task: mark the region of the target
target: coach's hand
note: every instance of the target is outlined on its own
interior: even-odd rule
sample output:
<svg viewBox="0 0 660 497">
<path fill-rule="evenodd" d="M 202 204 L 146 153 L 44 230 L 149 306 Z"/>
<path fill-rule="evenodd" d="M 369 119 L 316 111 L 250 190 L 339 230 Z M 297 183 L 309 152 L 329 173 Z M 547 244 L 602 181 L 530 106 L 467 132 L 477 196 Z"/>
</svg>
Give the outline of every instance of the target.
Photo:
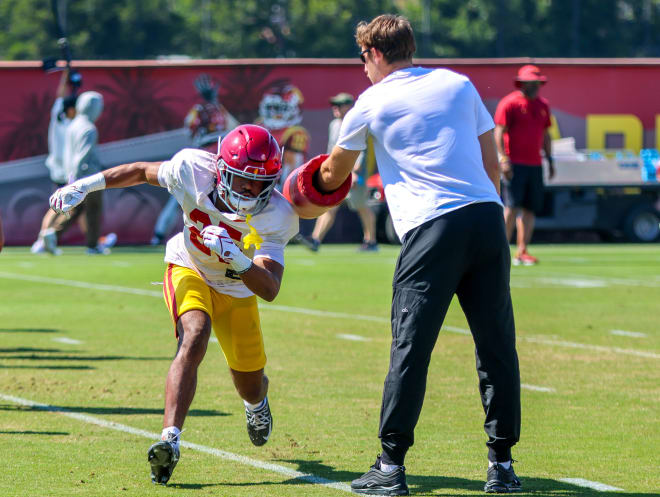
<svg viewBox="0 0 660 497">
<path fill-rule="evenodd" d="M 204 245 L 213 251 L 232 267 L 236 273 L 240 274 L 249 270 L 252 265 L 252 260 L 244 254 L 229 235 L 226 229 L 218 226 L 207 226 L 201 232 Z"/>
</svg>

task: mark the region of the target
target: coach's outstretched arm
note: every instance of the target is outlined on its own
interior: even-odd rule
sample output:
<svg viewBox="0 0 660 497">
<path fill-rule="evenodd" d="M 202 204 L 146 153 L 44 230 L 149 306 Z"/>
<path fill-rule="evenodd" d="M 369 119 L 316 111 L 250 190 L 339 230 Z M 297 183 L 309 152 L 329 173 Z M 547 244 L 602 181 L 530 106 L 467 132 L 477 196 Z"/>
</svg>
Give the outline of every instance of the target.
<svg viewBox="0 0 660 497">
<path fill-rule="evenodd" d="M 347 150 L 336 145 L 327 159 L 322 163 L 317 176 L 319 190 L 325 192 L 330 192 L 335 190 L 342 185 L 346 178 L 350 176 L 354 166 L 360 153 L 360 150 Z"/>
<path fill-rule="evenodd" d="M 82 202 L 89 193 L 107 188 L 121 188 L 146 183 L 156 186 L 161 186 L 158 181 L 158 172 L 161 162 L 136 162 L 117 166 L 96 174 L 78 180 L 55 191 L 50 198 L 50 206 L 55 212 L 66 214 Z"/>
</svg>

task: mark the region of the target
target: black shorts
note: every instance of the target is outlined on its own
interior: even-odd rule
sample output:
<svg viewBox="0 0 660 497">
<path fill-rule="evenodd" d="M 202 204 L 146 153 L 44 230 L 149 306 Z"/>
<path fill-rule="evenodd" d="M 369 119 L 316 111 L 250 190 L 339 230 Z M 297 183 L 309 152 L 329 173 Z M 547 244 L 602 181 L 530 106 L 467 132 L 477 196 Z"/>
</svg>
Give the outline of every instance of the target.
<svg viewBox="0 0 660 497">
<path fill-rule="evenodd" d="M 540 166 L 533 166 L 517 164 L 512 164 L 513 177 L 509 180 L 503 180 L 502 185 L 502 198 L 506 207 L 528 209 L 536 214 L 540 213 L 543 207 L 544 192 L 543 177 L 543 168 Z"/>
</svg>

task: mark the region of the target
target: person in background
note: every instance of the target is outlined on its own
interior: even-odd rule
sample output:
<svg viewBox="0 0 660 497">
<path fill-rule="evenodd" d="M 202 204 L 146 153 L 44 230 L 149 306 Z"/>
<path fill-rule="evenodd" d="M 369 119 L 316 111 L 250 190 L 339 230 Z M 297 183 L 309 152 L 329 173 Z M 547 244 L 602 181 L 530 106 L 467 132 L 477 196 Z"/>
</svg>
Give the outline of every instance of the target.
<svg viewBox="0 0 660 497">
<path fill-rule="evenodd" d="M 68 181 L 73 182 L 81 178 L 101 171 L 102 167 L 97 154 L 98 132 L 95 123 L 103 111 L 103 98 L 100 93 L 93 91 L 88 91 L 83 93 L 78 97 L 76 105 L 76 115 L 68 127 L 65 134 L 63 160 Z M 58 237 L 84 213 L 87 229 L 85 235 L 86 239 L 87 255 L 110 254 L 110 248 L 116 241 L 116 235 L 112 233 L 106 236 L 106 241 L 100 240 L 100 234 L 102 218 L 102 192 L 98 191 L 87 196 L 83 202 L 65 216 L 61 215 L 57 216 L 53 225 L 53 229 Z"/>
<path fill-rule="evenodd" d="M 67 68 L 62 73 L 56 92 L 56 98 L 51 109 L 48 133 L 48 155 L 45 162 L 50 178 L 56 189 L 62 187 L 67 183 L 67 179 L 63 161 L 65 132 L 75 115 L 76 96 L 69 90 L 69 69 Z M 43 217 L 38 237 L 31 247 L 31 253 L 49 252 L 54 255 L 58 255 L 62 252 L 57 247 L 57 237 L 53 225 L 58 214 L 49 208 Z M 84 218 L 80 218 L 80 227 L 82 231 L 87 231 L 84 222 Z"/>
<path fill-rule="evenodd" d="M 523 488 L 513 469 L 511 449 L 519 440 L 521 416 L 519 363 L 515 343 L 515 324 L 509 285 L 511 259 L 505 233 L 503 210 L 499 195 L 500 173 L 493 135 L 494 122 L 469 78 L 449 70 L 413 67 L 412 59 L 416 46 L 410 21 L 400 16 L 383 15 L 357 25 L 356 38 L 366 75 L 372 82 L 345 116 L 337 143 L 328 158 L 321 164 L 316 183 L 320 192 L 334 192 L 351 173 L 359 153 L 367 148 L 367 137 L 372 134 L 375 153 L 394 227 L 403 243 L 394 273 L 391 312 L 392 336 L 389 368 L 383 390 L 379 432 L 382 454 L 365 474 L 351 483 L 352 492 L 381 495 L 408 495 L 404 463 L 423 404 L 431 356 L 450 303 L 456 294 L 469 324 L 474 343 L 488 453 L 485 492 L 517 492 Z"/>
<path fill-rule="evenodd" d="M 551 151 L 551 140 L 548 130 L 551 125 L 551 115 L 548 101 L 538 95 L 540 87 L 548 81 L 537 66 L 526 65 L 520 68 L 514 83 L 517 89 L 506 96 L 499 102 L 495 114 L 495 138 L 502 174 L 504 178 L 502 192 L 505 205 L 504 215 L 507 233 L 507 240 L 511 240 L 514 227 L 517 227 L 517 251 L 513 261 L 513 265 L 534 265 L 539 261 L 527 251 L 534 229 L 535 217 L 542 209 L 544 196 L 542 160 L 540 151 L 543 149 L 549 168 L 549 178 L 553 178 L 555 173 Z"/>
<path fill-rule="evenodd" d="M 359 249 L 361 251 L 377 251 L 378 247 L 376 239 L 376 220 L 373 211 L 367 206 L 368 190 L 366 185 L 367 173 L 366 155 L 363 151 L 359 156 L 352 171 L 352 186 L 346 201 L 350 209 L 357 212 L 360 220 L 363 232 L 363 241 Z M 338 139 L 342 122 L 344 117 L 354 104 L 354 98 L 351 94 L 343 92 L 329 99 L 334 118 L 329 124 L 327 153 L 331 153 Z M 333 208 L 318 218 L 313 229 L 311 236 L 300 235 L 298 239 L 301 243 L 314 252 L 318 251 L 322 241 L 334 223 L 339 206 Z"/>
<path fill-rule="evenodd" d="M 4 248 L 4 233 L 2 223 L 2 218 L 0 214 L 0 251 L 1 253 L 3 246 Z"/>
</svg>

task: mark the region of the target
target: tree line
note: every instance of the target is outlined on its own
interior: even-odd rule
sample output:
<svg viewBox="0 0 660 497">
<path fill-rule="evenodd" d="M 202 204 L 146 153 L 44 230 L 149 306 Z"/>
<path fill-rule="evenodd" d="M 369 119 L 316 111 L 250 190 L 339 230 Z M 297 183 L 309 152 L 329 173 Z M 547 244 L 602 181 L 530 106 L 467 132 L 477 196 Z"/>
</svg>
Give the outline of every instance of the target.
<svg viewBox="0 0 660 497">
<path fill-rule="evenodd" d="M 139 0 L 69 0 L 60 4 L 66 4 L 66 27 L 74 59 L 144 59 L 178 56 L 197 58 L 260 58 L 283 57 L 343 58 L 357 56 L 353 30 L 359 21 L 371 19 L 380 13 L 397 13 L 410 18 L 416 33 L 419 57 L 660 57 L 660 0 Z M 4 60 L 35 60 L 58 54 L 56 25 L 49 0 L 1 0 L 0 5 L 0 58 Z"/>
</svg>

